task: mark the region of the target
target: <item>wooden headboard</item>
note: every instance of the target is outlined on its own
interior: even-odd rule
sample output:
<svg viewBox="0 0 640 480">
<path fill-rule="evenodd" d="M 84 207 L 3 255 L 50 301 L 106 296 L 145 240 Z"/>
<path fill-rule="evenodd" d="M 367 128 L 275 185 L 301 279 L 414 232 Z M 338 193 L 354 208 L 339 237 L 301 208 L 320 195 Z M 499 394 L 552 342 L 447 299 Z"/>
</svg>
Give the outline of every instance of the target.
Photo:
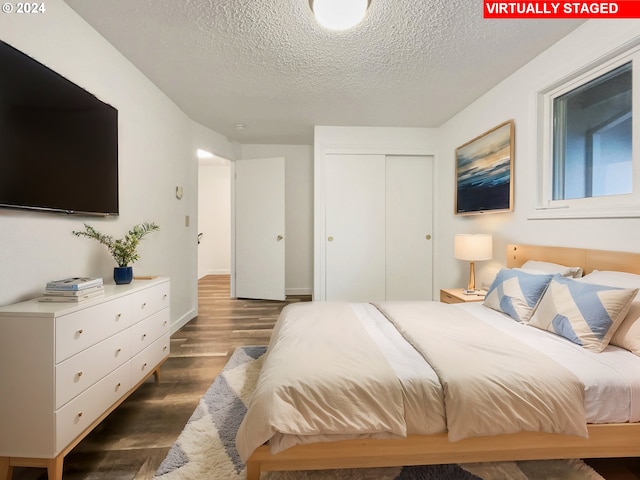
<svg viewBox="0 0 640 480">
<path fill-rule="evenodd" d="M 528 260 L 535 260 L 556 263 L 568 266 L 581 266 L 586 274 L 594 270 L 620 271 L 640 274 L 640 253 L 634 253 L 563 247 L 537 246 L 514 244 L 509 244 L 507 248 L 507 268 L 514 268 L 520 267 Z"/>
</svg>

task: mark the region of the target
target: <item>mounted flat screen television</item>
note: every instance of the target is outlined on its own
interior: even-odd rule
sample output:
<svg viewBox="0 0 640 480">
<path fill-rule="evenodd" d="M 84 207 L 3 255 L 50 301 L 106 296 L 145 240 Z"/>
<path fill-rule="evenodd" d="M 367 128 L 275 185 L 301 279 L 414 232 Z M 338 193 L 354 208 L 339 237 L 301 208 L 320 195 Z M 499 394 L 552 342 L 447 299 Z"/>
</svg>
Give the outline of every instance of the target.
<svg viewBox="0 0 640 480">
<path fill-rule="evenodd" d="M 0 207 L 27 209 L 85 215 L 119 215 L 118 191 L 118 114 L 117 110 L 45 66 L 0 40 Z"/>
</svg>

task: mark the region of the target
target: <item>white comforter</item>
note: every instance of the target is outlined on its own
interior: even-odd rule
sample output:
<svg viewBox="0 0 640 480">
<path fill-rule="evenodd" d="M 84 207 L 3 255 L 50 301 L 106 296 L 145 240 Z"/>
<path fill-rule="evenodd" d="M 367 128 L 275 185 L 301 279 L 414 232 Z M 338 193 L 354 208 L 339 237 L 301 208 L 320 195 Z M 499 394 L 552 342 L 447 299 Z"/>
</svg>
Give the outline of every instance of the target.
<svg viewBox="0 0 640 480">
<path fill-rule="evenodd" d="M 425 363 L 424 359 L 372 305 L 323 302 L 295 304 L 285 308 L 276 326 L 258 385 L 247 414 L 238 432 L 237 445 L 241 457 L 246 460 L 255 448 L 268 441 L 274 453 L 299 443 L 339 440 L 343 438 L 404 436 L 408 433 L 430 434 L 447 431 L 445 408 L 461 409 L 454 400 L 447 402 L 437 374 Z M 492 311 L 488 319 L 466 319 L 482 325 L 483 336 L 494 338 L 505 336 L 515 350 L 528 350 L 528 357 L 537 355 L 536 348 L 526 346 L 516 339 L 524 329 L 532 331 Z M 583 392 L 591 390 L 588 384 L 581 392 L 579 403 L 570 408 L 561 402 L 552 408 L 559 408 L 558 416 L 547 427 L 538 421 L 537 428 L 584 436 L 585 425 Z M 506 433 L 495 421 L 497 431 L 473 424 L 461 431 L 458 426 L 448 429 L 452 440 L 476 434 Z M 576 393 L 573 375 L 544 354 L 539 361 L 549 369 L 561 371 L 563 380 L 570 379 L 572 393 Z M 420 312 L 409 324 L 414 336 L 427 335 L 428 328 L 415 330 L 425 312 Z M 433 303 L 436 310 L 445 307 L 447 312 L 465 312 L 460 307 Z M 381 304 L 381 309 L 394 310 L 397 305 Z M 550 406 L 543 405 L 541 411 L 548 415 Z M 569 409 L 575 413 L 561 421 Z M 446 377 L 445 384 L 451 389 L 451 378 Z M 489 310 L 477 304 L 482 314 Z M 419 309 L 431 302 L 419 302 Z M 493 392 L 493 401 L 502 402 Z M 451 418 L 455 417 L 453 410 L 447 412 Z M 454 371 L 466 373 L 466 367 Z M 496 408 L 485 404 L 481 409 Z M 549 337 L 548 332 L 535 332 Z M 520 425 L 516 428 L 527 429 L 527 425 Z M 466 360 L 464 365 L 476 363 Z M 531 343 L 525 334 L 526 344 Z"/>
<path fill-rule="evenodd" d="M 335 439 L 357 436 L 405 436 L 407 432 L 402 385 L 391 366 L 358 319 L 350 305 L 346 303 L 320 302 L 290 305 L 284 309 L 274 329 L 266 358 L 252 401 L 238 432 L 236 443 L 241 458 L 245 461 L 256 448 L 269 440 L 275 452 L 311 437 L 330 435 Z M 431 385 L 431 397 L 423 401 L 442 405 L 442 400 L 439 385 Z"/>
<path fill-rule="evenodd" d="M 450 441 L 476 436 L 515 433 L 523 431 L 538 431 L 587 437 L 586 420 L 584 412 L 584 386 L 574 374 L 545 355 L 502 332 L 449 305 L 437 302 L 385 302 L 377 306 L 412 345 L 418 350 L 437 373 L 443 386 L 448 435 Z"/>
</svg>

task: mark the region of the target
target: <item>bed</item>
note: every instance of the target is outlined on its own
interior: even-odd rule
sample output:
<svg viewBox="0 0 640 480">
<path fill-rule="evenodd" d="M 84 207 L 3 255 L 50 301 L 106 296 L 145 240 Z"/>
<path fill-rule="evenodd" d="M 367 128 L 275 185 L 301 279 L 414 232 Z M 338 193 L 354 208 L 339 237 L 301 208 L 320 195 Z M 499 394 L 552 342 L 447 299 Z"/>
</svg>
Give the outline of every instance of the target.
<svg viewBox="0 0 640 480">
<path fill-rule="evenodd" d="M 548 388 L 558 389 L 557 414 L 549 423 L 535 427 L 542 422 L 538 417 L 521 429 L 517 422 L 527 422 L 518 411 L 516 426 L 494 434 L 483 425 L 471 425 L 471 431 L 462 431 L 460 425 L 467 429 L 468 415 L 463 415 L 457 424 L 454 416 L 462 409 L 452 399 L 456 387 L 440 369 L 436 358 L 436 377 L 428 375 L 417 397 L 409 397 L 405 389 L 389 393 L 363 370 L 361 390 L 355 388 L 353 395 L 363 405 L 378 411 L 363 416 L 365 424 L 343 435 L 343 425 L 339 423 L 335 437 L 319 430 L 317 435 L 289 435 L 273 436 L 269 445 L 265 439 L 273 435 L 273 418 L 262 422 L 262 416 L 269 415 L 270 403 L 261 404 L 260 395 L 255 395 L 239 433 L 237 441 L 239 450 L 246 460 L 248 480 L 258 480 L 262 471 L 330 469 L 538 459 L 617 457 L 640 456 L 640 357 L 622 348 L 606 345 L 612 338 L 612 333 L 606 337 L 604 354 L 589 352 L 585 356 L 594 361 L 594 367 L 585 370 L 601 370 L 604 377 L 591 379 L 579 378 L 580 389 L 566 379 L 580 374 L 582 360 L 566 360 L 547 353 L 551 360 L 568 365 L 569 375 L 553 381 Z M 515 273 L 530 260 L 578 267 L 584 273 L 597 275 L 612 271 L 640 274 L 640 254 L 543 246 L 507 245 L 507 274 Z M 488 335 L 500 339 L 500 335 L 519 335 L 521 331 L 532 331 L 535 336 L 549 336 L 554 343 L 571 343 L 573 351 L 583 350 L 588 343 L 578 346 L 540 328 L 521 327 L 517 322 L 503 322 L 494 318 L 505 315 L 478 304 L 468 304 L 460 306 L 438 304 L 429 307 L 439 309 L 439 315 L 459 315 L 465 322 L 458 330 L 485 328 L 484 323 L 489 328 L 497 327 L 502 332 Z M 374 309 L 385 316 L 409 318 L 399 321 L 397 327 L 406 330 L 403 335 L 420 336 L 419 330 L 413 330 L 424 304 L 437 302 L 415 302 L 409 306 L 383 302 L 374 306 L 355 305 L 354 311 Z M 610 367 L 607 362 L 622 361 L 624 375 L 609 374 L 613 377 L 624 376 L 620 389 L 622 400 L 615 400 L 616 408 L 602 407 L 597 386 L 605 380 Z M 282 420 L 286 423 L 304 423 L 306 427 L 317 415 L 312 405 L 301 401 L 301 414 L 285 408 Z M 640 305 L 636 292 L 625 294 L 612 290 L 612 295 L 617 295 L 621 319 Z M 434 397 L 429 419 L 410 420 L 411 409 L 426 397 Z M 391 377 L 407 366 L 403 356 L 402 368 L 393 364 L 388 369 L 375 353 L 366 359 L 376 369 Z M 405 420 L 398 417 L 398 401 L 380 408 L 375 399 L 403 395 L 399 401 L 404 407 Z M 335 341 L 348 342 L 350 336 L 357 334 L 358 328 L 341 327 Z M 555 275 L 545 286 L 547 292 L 552 286 L 560 292 L 571 279 L 565 280 Z M 350 389 L 345 388 L 345 411 L 358 415 L 355 400 L 349 403 Z M 375 351 L 367 342 L 376 342 L 376 334 L 370 334 L 366 342 L 358 341 L 356 350 Z M 267 361 L 278 362 L 278 349 L 270 345 Z M 268 369 L 257 386 L 267 388 L 272 375 Z M 513 341 L 516 349 L 529 348 L 527 337 Z M 358 371 L 358 365 L 352 365 L 349 357 L 344 357 L 344 369 Z M 464 316 L 483 316 L 482 309 L 491 310 L 482 321 L 468 320 Z M 328 415 L 340 422 L 341 409 L 333 408 Z M 318 362 L 320 378 L 331 375 L 331 371 L 323 372 L 323 362 Z M 383 428 L 366 432 L 367 421 Z M 542 369 L 554 369 L 539 359 L 531 363 L 544 365 Z M 428 338 L 424 338 L 428 349 L 438 347 Z M 319 317 L 311 320 L 319 323 L 325 313 L 311 313 Z M 284 330 L 292 339 L 301 332 Z M 279 338 L 281 333 L 277 324 L 272 338 Z M 518 364 L 513 367 L 515 372 L 530 367 Z M 294 362 L 289 362 L 290 369 L 304 368 Z M 441 379 L 447 396 L 436 386 Z M 315 392 L 308 392 L 311 398 L 324 398 Z M 594 340 L 595 352 L 599 352 L 598 338 Z M 543 297 L 537 309 L 550 308 L 543 304 Z M 527 271 L 525 275 L 549 273 Z M 538 318 L 530 318 L 530 323 L 543 321 Z M 490 290 L 487 302 L 496 294 Z M 484 329 L 474 333 L 487 336 Z M 566 391 L 560 386 L 563 382 L 568 383 Z M 328 321 L 328 327 L 336 329 L 336 325 Z M 363 392 L 369 392 L 368 398 L 362 399 Z M 418 348 L 422 348 L 422 340 L 417 339 Z M 317 355 L 324 354 L 320 344 Z M 447 355 L 446 349 L 436 355 Z M 577 417 L 567 411 L 576 410 Z M 491 401 L 501 401 L 495 395 Z M 332 347 L 324 344 L 326 352 Z M 316 432 L 312 424 L 309 432 Z"/>
</svg>

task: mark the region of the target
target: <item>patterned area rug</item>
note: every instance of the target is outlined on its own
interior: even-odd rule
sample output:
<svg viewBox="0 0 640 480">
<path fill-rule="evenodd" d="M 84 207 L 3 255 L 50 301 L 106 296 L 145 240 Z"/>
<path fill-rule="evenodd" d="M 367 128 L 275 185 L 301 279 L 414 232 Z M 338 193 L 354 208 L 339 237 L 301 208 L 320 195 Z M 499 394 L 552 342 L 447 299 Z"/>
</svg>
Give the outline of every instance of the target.
<svg viewBox="0 0 640 480">
<path fill-rule="evenodd" d="M 245 480 L 245 468 L 235 448 L 235 434 L 244 415 L 259 374 L 266 347 L 238 347 L 205 395 L 153 478 L 165 480 Z M 333 479 L 358 480 L 575 480 L 605 480 L 580 460 L 552 460 L 546 461 L 507 462 L 455 465 L 441 465 L 348 470 L 335 470 L 300 472 L 271 472 L 262 474 L 262 480 L 310 480 Z"/>
</svg>

